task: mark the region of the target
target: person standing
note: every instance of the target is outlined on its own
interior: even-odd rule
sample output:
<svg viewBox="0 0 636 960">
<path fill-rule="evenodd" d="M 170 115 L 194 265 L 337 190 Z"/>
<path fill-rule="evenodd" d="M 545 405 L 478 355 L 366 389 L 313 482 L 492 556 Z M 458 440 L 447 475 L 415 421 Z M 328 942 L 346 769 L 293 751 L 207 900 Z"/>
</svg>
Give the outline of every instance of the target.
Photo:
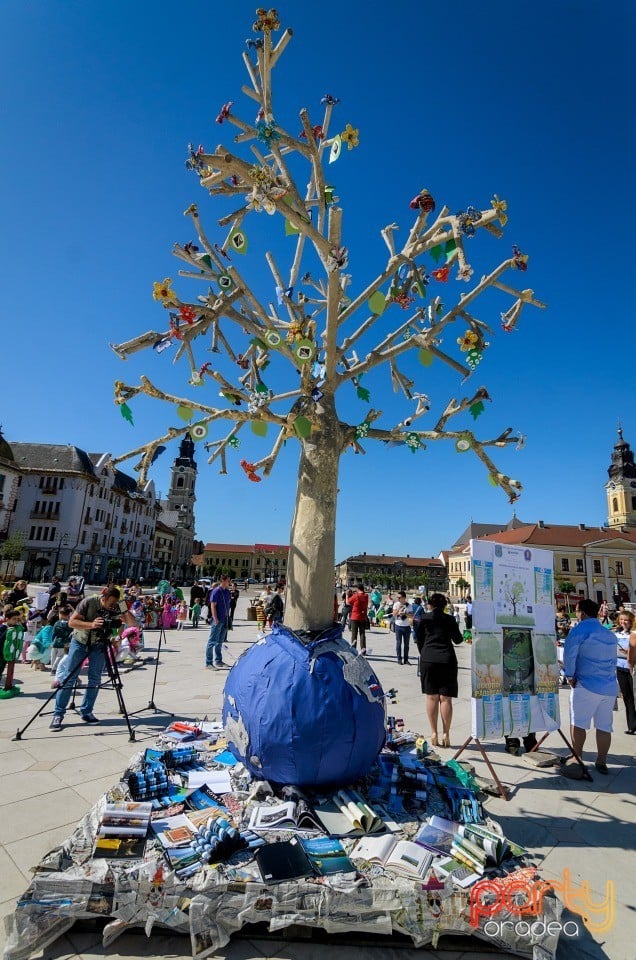
<svg viewBox="0 0 636 960">
<path fill-rule="evenodd" d="M 357 646 L 358 636 L 360 639 L 360 653 L 366 656 L 366 632 L 368 620 L 368 613 L 369 597 L 364 590 L 364 586 L 359 584 L 356 591 L 352 596 L 350 601 L 351 607 L 350 617 L 351 637 L 351 644 L 355 649 Z"/>
<path fill-rule="evenodd" d="M 438 731 L 438 721 L 440 713 L 443 727 L 442 746 L 450 748 L 450 732 L 453 711 L 452 700 L 458 696 L 458 664 L 454 646 L 463 643 L 463 638 L 456 620 L 453 616 L 444 612 L 448 600 L 442 593 L 433 593 L 429 598 L 430 613 L 424 613 L 419 620 L 416 636 L 416 641 L 420 655 L 420 676 L 422 692 L 426 695 L 426 708 L 431 731 L 431 742 L 433 746 L 439 746 Z"/>
<path fill-rule="evenodd" d="M 627 727 L 626 734 L 631 735 L 636 734 L 636 710 L 633 680 L 630 668 L 629 657 L 631 641 L 636 645 L 636 635 L 634 631 L 634 615 L 629 611 L 622 611 L 618 617 L 618 628 L 615 633 L 617 648 L 617 680 L 624 704 L 626 713 Z"/>
<path fill-rule="evenodd" d="M 194 580 L 191 587 L 190 592 L 189 604 L 190 608 L 190 614 L 192 617 L 192 609 L 197 601 L 201 606 L 206 596 L 207 591 L 205 589 L 197 580 Z"/>
<path fill-rule="evenodd" d="M 395 637 L 396 649 L 396 656 L 398 664 L 409 664 L 409 650 L 411 630 L 411 625 L 409 617 L 405 593 L 399 594 L 399 601 L 394 608 Z"/>
<path fill-rule="evenodd" d="M 238 600 L 240 596 L 240 592 L 238 588 L 237 583 L 233 580 L 230 591 L 230 612 L 228 624 L 228 629 L 233 630 L 233 621 Z"/>
<path fill-rule="evenodd" d="M 472 598 L 470 594 L 468 594 L 465 599 L 465 627 L 468 631 L 472 629 L 473 611 L 473 605 Z"/>
<path fill-rule="evenodd" d="M 218 586 L 210 593 L 210 605 L 211 627 L 206 648 L 206 669 L 222 668 L 226 666 L 222 658 L 222 647 L 227 635 L 231 601 L 230 592 L 230 576 L 226 573 L 221 578 Z"/>
<path fill-rule="evenodd" d="M 613 725 L 613 710 L 618 690 L 616 675 L 616 636 L 598 622 L 599 605 L 590 599 L 584 598 L 577 602 L 576 614 L 578 622 L 570 631 L 565 641 L 564 656 L 564 673 L 572 689 L 570 704 L 572 744 L 577 755 L 581 757 L 586 738 L 586 733 L 593 721 L 596 734 L 597 756 L 594 767 L 604 776 L 608 773 L 606 760 L 610 748 Z"/>
<path fill-rule="evenodd" d="M 57 732 L 61 730 L 64 717 L 77 675 L 84 660 L 88 657 L 88 681 L 78 713 L 84 722 L 90 724 L 100 723 L 93 712 L 105 664 L 106 650 L 106 639 L 102 634 L 106 629 L 109 638 L 113 628 L 120 626 L 122 621 L 128 626 L 136 626 L 131 612 L 120 613 L 121 593 L 117 586 L 109 586 L 98 596 L 90 597 L 81 601 L 73 612 L 68 622 L 74 633 L 70 644 L 67 674 L 67 679 L 56 694 L 54 712 L 50 725 L 52 731 Z"/>
</svg>

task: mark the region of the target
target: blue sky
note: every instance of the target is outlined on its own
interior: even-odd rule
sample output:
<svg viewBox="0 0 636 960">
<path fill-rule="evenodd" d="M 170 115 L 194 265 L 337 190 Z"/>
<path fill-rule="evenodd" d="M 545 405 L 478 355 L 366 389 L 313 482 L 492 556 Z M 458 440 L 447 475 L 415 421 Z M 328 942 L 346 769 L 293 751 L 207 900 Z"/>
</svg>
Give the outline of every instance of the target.
<svg viewBox="0 0 636 960">
<path fill-rule="evenodd" d="M 344 154 L 328 173 L 342 204 L 353 292 L 360 291 L 387 261 L 380 229 L 397 221 L 404 236 L 413 219 L 407 203 L 424 186 L 454 213 L 471 205 L 486 209 L 494 192 L 507 200 L 510 220 L 499 242 L 479 232 L 468 250 L 477 277 L 510 255 L 513 242 L 531 257 L 523 282 L 549 305 L 544 312 L 527 307 L 514 334 L 500 331 L 499 314 L 511 303 L 502 293 L 485 300 L 476 315 L 492 326 L 491 346 L 465 386 L 451 370 L 405 365 L 433 405 L 421 428 L 430 428 L 450 397 L 461 397 L 484 384 L 493 400 L 474 428 L 484 438 L 511 426 L 528 437 L 524 451 L 496 451 L 497 465 L 525 486 L 515 509 L 522 519 L 597 524 L 606 520 L 604 485 L 619 417 L 627 440 L 636 446 L 633 364 L 632 244 L 635 201 L 632 44 L 636 7 L 630 2 L 540 1 L 512 10 L 509 3 L 400 4 L 395 13 L 383 2 L 320 2 L 279 4 L 279 15 L 295 33 L 274 74 L 275 113 L 292 132 L 302 106 L 318 124 L 325 92 L 340 97 L 332 129 L 360 128 L 360 147 Z M 152 299 L 152 282 L 171 276 L 184 301 L 206 291 L 191 280 L 179 279 L 171 245 L 195 239 L 182 212 L 194 201 L 212 241 L 226 236 L 216 221 L 224 212 L 184 166 L 189 141 L 213 151 L 219 141 L 231 145 L 234 129 L 214 123 L 221 105 L 232 98 L 237 114 L 252 122 L 255 104 L 239 92 L 247 77 L 241 58 L 254 16 L 254 2 L 200 4 L 192 0 L 108 1 L 5 0 L 2 10 L 0 76 L 5 94 L 1 140 L 4 400 L 0 420 L 8 440 L 69 443 L 118 455 L 180 423 L 171 407 L 133 400 L 134 428 L 124 421 L 112 401 L 114 379 L 135 383 L 141 373 L 169 391 L 190 395 L 187 365 L 173 366 L 171 354 L 146 351 L 122 363 L 107 346 L 166 324 L 165 310 Z M 450 545 L 469 520 L 506 523 L 512 509 L 476 459 L 438 442 L 416 453 L 368 443 L 366 455 L 342 457 L 336 558 L 360 551 L 431 555 Z M 272 442 L 253 437 L 230 458 L 226 477 L 199 452 L 197 534 L 202 540 L 287 542 L 293 508 L 298 448 L 289 442 L 268 481 L 251 485 L 238 467 L 238 458 L 259 459 Z M 265 298 L 274 296 L 263 253 L 270 248 L 285 269 L 293 247 L 278 218 L 256 213 L 244 224 L 251 245 L 239 268 Z M 409 411 L 383 373 L 369 379 L 372 406 L 384 410 L 388 426 Z M 343 396 L 338 407 L 349 422 L 363 421 L 368 406 L 353 396 Z M 156 487 L 165 492 L 174 448 L 170 448 L 152 469 Z M 441 293 L 449 306 L 465 287 L 452 278 Z M 216 389 L 194 395 L 212 403 Z"/>
</svg>

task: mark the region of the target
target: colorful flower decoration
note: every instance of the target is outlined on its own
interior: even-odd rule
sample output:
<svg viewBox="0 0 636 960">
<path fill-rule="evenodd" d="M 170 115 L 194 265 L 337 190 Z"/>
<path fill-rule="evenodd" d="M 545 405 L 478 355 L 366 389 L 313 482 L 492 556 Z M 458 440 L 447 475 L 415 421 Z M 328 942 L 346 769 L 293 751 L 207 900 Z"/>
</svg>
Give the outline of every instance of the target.
<svg viewBox="0 0 636 960">
<path fill-rule="evenodd" d="M 204 152 L 204 147 L 200 144 L 196 150 L 191 143 L 188 144 L 189 156 L 185 162 L 186 168 L 195 171 L 199 174 L 204 171 L 205 167 L 201 158 Z"/>
<path fill-rule="evenodd" d="M 246 474 L 248 479 L 253 482 L 259 482 L 263 479 L 257 475 L 255 465 L 245 460 L 241 460 L 240 465 Z"/>
<path fill-rule="evenodd" d="M 462 337 L 457 339 L 457 342 L 463 353 L 472 349 L 479 343 L 479 335 L 474 331 L 469 328 Z"/>
<path fill-rule="evenodd" d="M 170 319 L 169 323 L 171 334 L 171 336 L 178 340 L 182 340 L 183 338 L 180 329 L 179 322 L 175 314 L 170 314 Z"/>
<path fill-rule="evenodd" d="M 221 124 L 229 117 L 231 108 L 233 105 L 233 101 L 227 101 L 222 107 L 219 113 L 216 118 L 217 123 Z"/>
<path fill-rule="evenodd" d="M 445 266 L 431 271 L 431 276 L 437 280 L 441 282 L 447 282 L 449 278 L 450 270 L 449 266 Z"/>
<path fill-rule="evenodd" d="M 273 141 L 275 142 L 280 140 L 280 132 L 276 129 L 275 122 L 272 118 L 269 122 L 264 119 L 260 120 L 256 123 L 257 138 L 268 146 Z"/>
<path fill-rule="evenodd" d="M 500 200 L 497 194 L 494 194 L 491 204 L 497 215 L 501 226 L 504 227 L 508 221 L 508 217 L 505 211 L 507 210 L 507 202 L 504 200 Z"/>
<path fill-rule="evenodd" d="M 267 9 L 258 7 L 256 11 L 257 20 L 253 24 L 252 28 L 254 32 L 269 32 L 280 29 L 280 22 L 278 16 L 277 10 L 274 8 Z"/>
<path fill-rule="evenodd" d="M 359 145 L 359 130 L 352 127 L 352 125 L 348 123 L 344 131 L 340 135 L 343 142 L 347 143 L 348 149 L 350 150 Z"/>
<path fill-rule="evenodd" d="M 522 253 L 517 245 L 513 245 L 513 256 L 514 266 L 519 270 L 523 272 L 527 271 L 527 267 L 529 256 Z"/>
<path fill-rule="evenodd" d="M 394 302 L 398 304 L 401 308 L 405 310 L 409 309 L 410 305 L 414 302 L 415 298 L 407 293 L 402 291 L 397 291 L 392 295 L 390 299 Z"/>
<path fill-rule="evenodd" d="M 332 106 L 340 103 L 340 99 L 330 94 L 325 94 L 321 99 L 321 104 L 323 104 Z"/>
<path fill-rule="evenodd" d="M 176 294 L 175 293 L 171 286 L 172 282 L 171 278 L 165 278 L 162 282 L 153 282 L 153 297 L 156 301 L 160 301 L 164 305 L 175 305 L 177 300 Z"/>
<path fill-rule="evenodd" d="M 472 276 L 474 272 L 473 268 L 468 264 L 464 264 L 458 268 L 457 279 L 462 281 L 468 282 Z"/>
<path fill-rule="evenodd" d="M 328 268 L 331 272 L 337 268 L 345 268 L 348 262 L 348 251 L 346 247 L 335 247 L 330 252 L 328 260 Z"/>
<path fill-rule="evenodd" d="M 319 141 L 324 139 L 324 133 L 323 126 L 319 124 L 312 127 L 312 134 L 314 138 Z M 304 140 L 308 138 L 304 130 L 299 133 L 298 138 Z"/>
<path fill-rule="evenodd" d="M 243 354 L 239 354 L 236 361 L 241 369 L 246 370 L 249 368 L 249 359 L 244 356 Z"/>
<path fill-rule="evenodd" d="M 467 237 L 471 237 L 475 235 L 475 228 L 474 224 L 478 222 L 482 217 L 482 213 L 473 206 L 469 206 L 465 212 L 460 212 L 456 215 L 461 232 Z"/>
<path fill-rule="evenodd" d="M 410 201 L 409 205 L 411 209 L 420 209 L 427 213 L 435 211 L 435 202 L 429 191 L 424 188 L 420 192 L 419 194 Z"/>
<path fill-rule="evenodd" d="M 191 325 L 195 320 L 197 315 L 193 307 L 186 304 L 184 304 L 179 307 L 179 313 L 182 320 Z"/>
<path fill-rule="evenodd" d="M 291 343 L 304 337 L 303 326 L 299 321 L 292 321 L 290 324 L 286 334 L 286 338 L 287 342 Z"/>
</svg>

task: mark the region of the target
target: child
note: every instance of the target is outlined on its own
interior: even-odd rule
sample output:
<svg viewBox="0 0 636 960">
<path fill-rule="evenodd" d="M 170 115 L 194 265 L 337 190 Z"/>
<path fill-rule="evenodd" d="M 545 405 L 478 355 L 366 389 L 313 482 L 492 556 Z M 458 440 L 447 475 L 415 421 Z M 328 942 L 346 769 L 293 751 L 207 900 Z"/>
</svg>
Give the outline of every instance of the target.
<svg viewBox="0 0 636 960">
<path fill-rule="evenodd" d="M 138 626 L 125 627 L 121 634 L 121 641 L 118 656 L 118 661 L 122 661 L 125 664 L 131 664 L 138 658 L 138 651 L 140 644 L 140 630 Z"/>
<path fill-rule="evenodd" d="M 51 672 L 55 672 L 60 662 L 63 659 L 65 648 L 68 652 L 72 630 L 68 622 L 70 616 L 72 612 L 72 607 L 65 605 L 59 608 L 58 613 L 59 617 L 53 626 L 51 649 Z"/>
<path fill-rule="evenodd" d="M 202 609 L 201 605 L 197 599 L 193 605 L 191 610 L 191 614 L 192 624 L 193 628 L 198 628 L 200 618 Z"/>
<path fill-rule="evenodd" d="M 57 664 L 55 677 L 51 685 L 51 689 L 57 689 L 63 685 L 66 678 L 68 662 L 69 662 L 69 654 L 70 642 L 67 642 L 63 649 L 63 655 Z"/>
<path fill-rule="evenodd" d="M 22 612 L 14 610 L 8 610 L 5 614 L 5 623 L 3 627 L 4 634 L 0 651 L 0 678 L 4 671 L 5 665 L 7 665 L 7 673 L 4 688 L 5 692 L 13 689 L 13 679 L 14 665 L 20 654 L 23 642 L 24 628 L 22 621 Z"/>
<path fill-rule="evenodd" d="M 50 662 L 51 656 L 51 649 L 53 629 L 52 625 L 48 624 L 39 630 L 34 640 L 29 647 L 27 653 L 28 657 L 31 661 L 31 665 L 37 670 L 44 670 Z"/>
<path fill-rule="evenodd" d="M 178 604 L 176 611 L 177 629 L 181 630 L 188 617 L 188 606 L 185 600 L 181 600 Z"/>
</svg>

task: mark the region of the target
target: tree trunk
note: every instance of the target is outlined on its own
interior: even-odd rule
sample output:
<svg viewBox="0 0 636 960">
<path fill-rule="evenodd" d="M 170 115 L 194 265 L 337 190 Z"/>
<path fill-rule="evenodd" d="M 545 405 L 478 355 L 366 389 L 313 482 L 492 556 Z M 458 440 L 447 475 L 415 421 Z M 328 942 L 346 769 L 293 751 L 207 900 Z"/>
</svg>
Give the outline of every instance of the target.
<svg viewBox="0 0 636 960">
<path fill-rule="evenodd" d="M 301 441 L 301 453 L 299 466 L 296 505 L 291 531 L 287 577 L 288 581 L 284 622 L 291 630 L 324 630 L 333 624 L 334 596 L 335 532 L 339 462 L 342 448 L 341 432 L 332 397 L 325 395 L 312 412 L 311 418 L 313 426 L 310 436 Z"/>
</svg>

